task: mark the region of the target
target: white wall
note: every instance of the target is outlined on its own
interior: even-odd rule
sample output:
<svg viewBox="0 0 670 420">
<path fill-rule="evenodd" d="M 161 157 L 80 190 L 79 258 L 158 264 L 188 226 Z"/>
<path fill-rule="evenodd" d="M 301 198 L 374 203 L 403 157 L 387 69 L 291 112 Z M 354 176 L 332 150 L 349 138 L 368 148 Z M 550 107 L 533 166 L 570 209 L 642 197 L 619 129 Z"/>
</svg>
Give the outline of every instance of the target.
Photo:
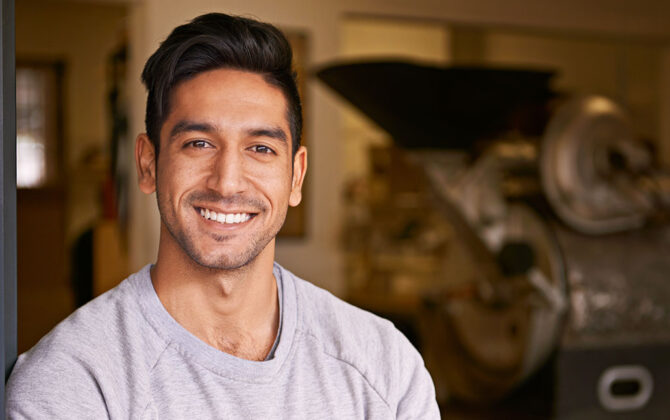
<svg viewBox="0 0 670 420">
<path fill-rule="evenodd" d="M 255 16 L 286 28 L 302 30 L 310 35 L 310 56 L 314 65 L 321 65 L 340 56 L 340 19 L 347 14 L 362 14 L 444 21 L 465 24 L 483 24 L 521 26 L 563 31 L 587 32 L 597 34 L 670 38 L 670 1 L 630 0 L 510 0 L 506 1 L 490 0 L 348 0 L 335 1 L 276 0 L 145 0 L 133 4 L 131 27 L 132 132 L 141 132 L 142 128 L 145 93 L 138 80 L 143 63 L 172 28 L 202 13 L 214 11 Z M 341 269 L 342 261 L 337 240 L 342 214 L 340 203 L 344 149 L 337 105 L 339 99 L 312 79 L 308 84 L 309 105 L 305 130 L 310 142 L 308 237 L 303 240 L 278 243 L 277 259 L 298 274 L 339 294 L 344 291 Z M 157 243 L 158 219 L 153 198 L 143 198 L 136 192 L 132 206 L 130 248 L 133 269 L 153 260 Z M 663 102 L 666 110 L 670 108 L 670 94 L 666 85 Z M 670 128 L 664 117 L 665 144 L 670 144 Z"/>
</svg>

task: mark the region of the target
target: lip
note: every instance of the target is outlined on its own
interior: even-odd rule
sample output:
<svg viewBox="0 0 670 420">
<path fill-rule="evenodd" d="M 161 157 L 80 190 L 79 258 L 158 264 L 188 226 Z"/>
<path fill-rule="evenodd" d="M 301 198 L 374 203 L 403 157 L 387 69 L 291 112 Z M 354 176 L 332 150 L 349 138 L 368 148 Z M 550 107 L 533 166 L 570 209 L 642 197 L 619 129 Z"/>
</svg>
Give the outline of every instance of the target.
<svg viewBox="0 0 670 420">
<path fill-rule="evenodd" d="M 251 210 L 237 209 L 233 208 L 225 209 L 219 207 L 206 205 L 193 205 L 194 208 L 199 215 L 200 209 L 210 210 L 218 213 L 231 214 L 240 213 L 244 213 L 249 214 L 253 216 L 257 215 L 260 212 L 257 210 Z"/>
</svg>

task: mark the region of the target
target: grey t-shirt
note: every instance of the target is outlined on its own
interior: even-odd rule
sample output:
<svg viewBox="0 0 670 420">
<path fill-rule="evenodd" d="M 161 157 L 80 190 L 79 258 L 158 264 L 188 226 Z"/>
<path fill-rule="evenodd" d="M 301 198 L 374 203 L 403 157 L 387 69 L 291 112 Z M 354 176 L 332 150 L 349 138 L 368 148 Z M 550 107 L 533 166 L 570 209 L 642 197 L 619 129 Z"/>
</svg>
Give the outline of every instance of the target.
<svg viewBox="0 0 670 420">
<path fill-rule="evenodd" d="M 364 419 L 439 419 L 432 381 L 418 352 L 391 323 L 346 303 L 275 265 L 274 274 L 280 284 L 281 328 L 274 354 L 266 361 L 251 361 L 240 359 L 209 346 L 180 326 L 163 307 L 152 286 L 148 265 L 118 286 L 78 310 L 55 328 L 28 352 L 20 356 L 7 385 L 6 406 L 8 418 L 127 419 L 277 419 Z"/>
</svg>

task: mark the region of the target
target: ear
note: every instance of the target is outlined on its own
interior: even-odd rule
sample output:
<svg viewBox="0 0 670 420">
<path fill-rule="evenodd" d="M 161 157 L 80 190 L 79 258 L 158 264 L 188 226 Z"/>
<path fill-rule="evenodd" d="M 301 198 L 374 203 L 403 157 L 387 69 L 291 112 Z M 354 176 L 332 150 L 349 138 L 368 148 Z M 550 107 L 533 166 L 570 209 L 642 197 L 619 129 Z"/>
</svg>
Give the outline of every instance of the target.
<svg viewBox="0 0 670 420">
<path fill-rule="evenodd" d="M 301 203 L 302 195 L 302 187 L 307 168 L 307 149 L 303 146 L 301 146 L 296 153 L 293 160 L 293 167 L 292 186 L 289 201 L 290 206 L 294 207 Z"/>
<path fill-rule="evenodd" d="M 143 192 L 147 194 L 153 193 L 156 188 L 156 158 L 154 145 L 145 133 L 142 133 L 137 136 L 135 150 L 135 157 L 139 188 Z"/>
</svg>

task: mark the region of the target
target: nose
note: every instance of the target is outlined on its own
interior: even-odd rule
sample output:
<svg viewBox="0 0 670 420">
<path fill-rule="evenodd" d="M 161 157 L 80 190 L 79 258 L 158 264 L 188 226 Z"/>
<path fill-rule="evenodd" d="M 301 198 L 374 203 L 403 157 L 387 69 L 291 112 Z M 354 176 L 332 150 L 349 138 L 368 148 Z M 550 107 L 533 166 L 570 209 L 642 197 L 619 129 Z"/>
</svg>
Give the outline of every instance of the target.
<svg viewBox="0 0 670 420">
<path fill-rule="evenodd" d="M 212 161 L 212 166 L 208 180 L 208 187 L 218 192 L 224 196 L 234 195 L 242 192 L 246 189 L 245 165 L 242 153 L 232 148 L 222 148 L 217 154 L 216 158 Z"/>
</svg>

